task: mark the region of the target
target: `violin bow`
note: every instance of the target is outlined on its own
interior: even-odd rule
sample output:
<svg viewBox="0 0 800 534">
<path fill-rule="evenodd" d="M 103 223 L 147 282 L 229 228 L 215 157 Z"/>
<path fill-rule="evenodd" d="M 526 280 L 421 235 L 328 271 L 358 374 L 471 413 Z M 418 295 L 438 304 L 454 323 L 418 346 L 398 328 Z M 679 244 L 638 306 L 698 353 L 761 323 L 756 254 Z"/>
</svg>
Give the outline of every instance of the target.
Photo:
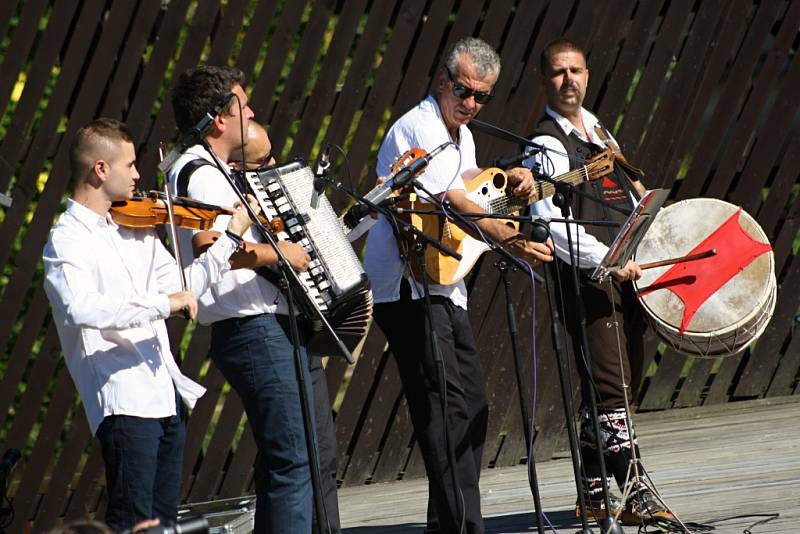
<svg viewBox="0 0 800 534">
<path fill-rule="evenodd" d="M 179 277 L 182 291 L 187 291 L 187 283 L 185 273 L 183 268 L 182 259 L 178 237 L 177 226 L 175 221 L 175 217 L 172 196 L 169 187 L 168 180 L 165 175 L 164 184 L 164 190 L 167 212 L 169 217 L 170 239 L 173 251 L 179 272 Z M 159 141 L 159 156 L 161 161 L 164 160 L 166 152 L 166 143 L 163 141 Z M 185 319 L 190 320 L 189 309 L 185 307 L 182 311 Z"/>
</svg>

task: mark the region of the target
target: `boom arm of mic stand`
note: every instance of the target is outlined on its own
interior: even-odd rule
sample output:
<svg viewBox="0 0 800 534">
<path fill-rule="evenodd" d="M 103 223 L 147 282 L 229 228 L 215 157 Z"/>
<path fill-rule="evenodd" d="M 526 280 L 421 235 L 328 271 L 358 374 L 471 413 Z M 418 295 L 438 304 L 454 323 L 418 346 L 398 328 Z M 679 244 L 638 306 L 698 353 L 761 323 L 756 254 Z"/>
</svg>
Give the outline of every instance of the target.
<svg viewBox="0 0 800 534">
<path fill-rule="evenodd" d="M 481 234 L 481 239 L 489 246 L 491 250 L 499 254 L 503 257 L 510 263 L 514 265 L 521 270 L 527 271 L 530 264 L 518 258 L 512 254 L 504 247 L 499 243 L 489 237 Z M 466 215 L 454 210 L 446 211 L 455 219 L 467 227 L 474 222 L 469 220 Z M 470 215 L 475 216 L 472 218 L 503 218 L 508 219 L 508 217 L 501 217 L 494 214 L 485 214 L 475 213 Z M 531 273 L 535 281 L 540 284 L 544 284 L 544 280 L 539 274 L 534 271 L 531 266 Z"/>
<path fill-rule="evenodd" d="M 425 234 L 411 224 L 404 221 L 396 216 L 391 209 L 376 204 L 364 198 L 364 197 L 345 187 L 339 182 L 330 181 L 330 185 L 336 189 L 341 191 L 363 204 L 368 206 L 372 211 L 383 215 L 404 231 L 433 246 L 445 254 L 454 258 L 459 261 L 463 258 L 458 252 Z"/>
<path fill-rule="evenodd" d="M 485 218 L 507 220 L 511 220 L 519 222 L 532 222 L 532 216 L 519 216 L 478 212 L 456 212 L 468 219 L 478 219 Z M 616 222 L 598 220 L 572 219 L 554 218 L 548 217 L 544 219 L 549 223 L 551 222 L 560 223 L 574 223 L 584 225 L 593 225 L 607 227 L 621 226 Z M 428 210 L 424 210 L 404 209 L 402 213 L 423 214 L 431 215 L 440 212 Z M 535 219 L 542 219 L 542 217 L 534 216 Z M 447 212 L 452 214 L 452 211 Z"/>
<path fill-rule="evenodd" d="M 288 261 L 278 245 L 277 241 L 270 231 L 266 229 L 259 219 L 258 215 L 252 208 L 243 193 L 239 190 L 230 174 L 205 140 L 200 141 L 204 148 L 211 156 L 216 166 L 225 177 L 249 215 L 262 238 L 274 249 L 278 259 L 277 264 L 280 272 L 291 286 L 286 289 L 290 292 L 292 283 L 296 286 L 302 286 L 301 280 Z M 309 299 L 317 317 L 336 342 L 349 364 L 353 364 L 355 360 L 349 350 L 336 333 L 313 299 Z M 292 298 L 292 294 L 286 294 L 287 299 Z"/>
</svg>

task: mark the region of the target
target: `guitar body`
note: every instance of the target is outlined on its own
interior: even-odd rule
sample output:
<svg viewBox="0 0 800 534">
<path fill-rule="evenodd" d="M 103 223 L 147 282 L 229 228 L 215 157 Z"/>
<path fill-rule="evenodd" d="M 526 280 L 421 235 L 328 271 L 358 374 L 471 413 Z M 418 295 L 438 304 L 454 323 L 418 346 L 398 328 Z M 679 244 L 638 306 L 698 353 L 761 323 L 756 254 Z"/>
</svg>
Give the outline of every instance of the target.
<svg viewBox="0 0 800 534">
<path fill-rule="evenodd" d="M 449 222 L 442 215 L 412 213 L 404 217 L 408 222 L 428 236 L 441 242 L 446 246 L 450 247 L 463 256 L 464 242 L 465 238 L 469 236 L 458 226 Z M 442 278 L 439 273 L 448 273 L 456 271 L 460 264 L 458 260 L 441 252 L 433 246 L 426 246 L 425 251 L 425 268 L 430 280 L 436 283 L 445 284 L 449 282 L 440 282 Z M 416 200 L 403 205 L 411 209 L 425 211 L 433 211 L 437 209 L 436 205 Z M 410 257 L 409 261 L 415 276 L 419 279 L 421 275 L 416 258 Z M 414 236 L 410 236 L 406 239 L 413 245 Z"/>
<path fill-rule="evenodd" d="M 463 257 L 460 261 L 439 251 L 436 247 L 426 246 L 426 273 L 432 282 L 443 285 L 455 284 L 462 279 L 470 272 L 481 255 L 490 249 L 487 244 L 465 232 L 457 225 L 438 214 L 407 214 L 406 220 L 426 234 L 458 252 Z M 510 197 L 506 190 L 507 178 L 502 170 L 495 168 L 488 168 L 465 184 L 468 198 L 490 213 L 491 201 L 504 201 Z M 404 207 L 424 211 L 433 211 L 438 208 L 432 204 L 420 201 L 402 203 Z M 420 277 L 419 268 L 416 261 L 412 258 L 411 263 L 415 276 Z M 519 225 L 516 221 L 504 220 L 506 224 L 518 229 Z M 525 207 L 526 201 L 515 201 Z"/>
</svg>

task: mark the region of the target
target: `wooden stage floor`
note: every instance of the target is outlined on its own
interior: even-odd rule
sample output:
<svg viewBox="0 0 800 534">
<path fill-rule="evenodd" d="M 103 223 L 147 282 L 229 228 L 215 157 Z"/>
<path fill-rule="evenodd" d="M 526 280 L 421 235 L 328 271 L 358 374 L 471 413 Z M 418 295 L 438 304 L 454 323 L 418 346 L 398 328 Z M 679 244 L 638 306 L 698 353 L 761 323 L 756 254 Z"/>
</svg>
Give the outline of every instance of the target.
<svg viewBox="0 0 800 534">
<path fill-rule="evenodd" d="M 776 519 L 749 528 L 752 534 L 800 533 L 800 396 L 640 414 L 635 417 L 645 466 L 665 499 L 683 521 L 714 525 L 713 534 L 741 533 L 768 514 L 780 514 Z M 425 519 L 427 485 L 424 479 L 344 488 L 339 492 L 343 529 L 348 534 L 385 534 L 421 532 Z M 482 507 L 488 533 L 537 532 L 525 466 L 485 470 L 481 479 Z M 574 516 L 575 488 L 569 455 L 540 464 L 537 468 L 543 509 L 556 532 L 577 532 L 580 523 Z M 625 533 L 637 532 L 637 526 L 626 526 Z M 593 524 L 593 532 L 601 532 Z M 651 528 L 646 532 L 659 532 Z"/>
</svg>

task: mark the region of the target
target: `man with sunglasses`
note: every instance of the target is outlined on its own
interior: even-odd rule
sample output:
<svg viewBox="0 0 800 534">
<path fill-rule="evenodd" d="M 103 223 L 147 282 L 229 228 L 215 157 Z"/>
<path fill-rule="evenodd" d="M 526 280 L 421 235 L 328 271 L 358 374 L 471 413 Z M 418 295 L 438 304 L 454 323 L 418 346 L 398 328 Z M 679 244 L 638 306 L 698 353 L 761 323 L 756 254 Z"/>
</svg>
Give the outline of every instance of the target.
<svg viewBox="0 0 800 534">
<path fill-rule="evenodd" d="M 240 250 L 231 259 L 232 270 L 198 298 L 198 322 L 211 325 L 211 359 L 242 400 L 258 449 L 255 465 L 256 512 L 255 532 L 308 534 L 312 527 L 312 486 L 294 358 L 285 298 L 277 287 L 253 270 L 257 267 L 276 263 L 277 257 L 270 244 L 261 242 L 259 235 L 251 229 L 245 234 Z M 183 72 L 172 92 L 172 102 L 178 129 L 186 132 L 229 93 L 235 96 L 215 118 L 204 139 L 221 163 L 241 155 L 254 114 L 243 87 L 244 75 L 240 70 L 228 67 L 203 66 Z M 169 171 L 170 186 L 176 191 L 209 204 L 227 204 L 236 194 L 221 171 L 213 165 L 211 156 L 200 144 L 189 148 Z M 218 217 L 211 231 L 200 231 L 191 236 L 191 246 L 183 246 L 181 251 L 199 253 L 215 241 L 224 229 L 225 217 Z M 290 242 L 280 242 L 279 246 L 296 271 L 306 271 L 310 259 L 301 246 Z M 304 365 L 305 383 L 309 385 L 308 365 Z M 306 358 L 305 346 L 301 346 L 302 358 Z M 190 166 L 196 167 L 190 173 L 183 170 Z"/>
<path fill-rule="evenodd" d="M 375 303 L 375 319 L 386 336 L 398 366 L 416 437 L 422 453 L 429 481 L 428 532 L 484 532 L 480 508 L 479 479 L 488 418 L 488 404 L 480 362 L 467 313 L 467 293 L 463 280 L 451 285 L 430 284 L 433 326 L 445 374 L 447 417 L 443 419 L 437 361 L 430 347 L 430 331 L 426 326 L 421 284 L 414 280 L 407 263 L 403 261 L 391 225 L 382 215 L 369 234 L 364 264 L 371 281 Z M 389 130 L 378 153 L 377 176 L 388 176 L 395 159 L 414 146 L 430 151 L 448 141 L 452 145 L 435 157 L 418 180 L 431 193 L 449 201 L 454 209 L 466 212 L 485 211 L 467 198 L 463 179 L 478 174 L 473 136 L 466 126 L 489 99 L 500 71 L 500 58 L 490 45 L 479 39 L 463 38 L 453 45 L 435 79 L 433 93 L 399 119 Z M 551 243 L 543 244 L 530 241 L 513 229 L 493 219 L 483 219 L 476 222 L 481 231 L 533 265 L 552 260 Z M 532 174 L 526 169 L 513 169 L 507 173 L 516 195 L 528 197 L 533 191 Z M 453 453 L 455 466 L 450 464 L 449 448 Z"/>
</svg>

